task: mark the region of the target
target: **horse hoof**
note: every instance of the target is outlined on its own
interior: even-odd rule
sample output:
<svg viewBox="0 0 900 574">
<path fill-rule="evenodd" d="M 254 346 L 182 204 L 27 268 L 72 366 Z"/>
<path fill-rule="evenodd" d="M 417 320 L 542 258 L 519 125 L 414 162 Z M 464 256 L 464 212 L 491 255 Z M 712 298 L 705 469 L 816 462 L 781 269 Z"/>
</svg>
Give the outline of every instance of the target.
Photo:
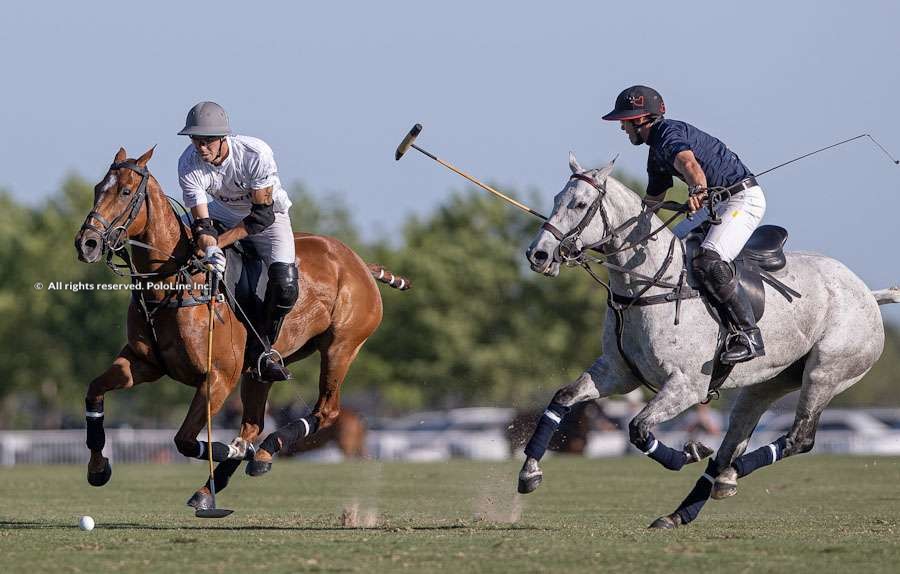
<svg viewBox="0 0 900 574">
<path fill-rule="evenodd" d="M 712 499 L 719 500 L 733 496 L 737 493 L 737 472 L 734 468 L 729 467 L 716 478 L 711 494 Z"/>
<path fill-rule="evenodd" d="M 87 479 L 90 485 L 97 487 L 104 486 L 110 480 L 112 472 L 108 458 L 103 457 L 104 467 L 100 472 L 92 472 L 89 470 L 87 475 Z"/>
<path fill-rule="evenodd" d="M 187 501 L 187 505 L 196 509 L 197 510 L 205 510 L 213 508 L 213 500 L 210 493 L 199 490 Z"/>
<path fill-rule="evenodd" d="M 246 474 L 252 477 L 262 476 L 270 471 L 272 467 L 272 462 L 264 462 L 256 460 L 248 461 L 245 470 Z"/>
<path fill-rule="evenodd" d="M 711 493 L 711 498 L 717 500 L 721 500 L 736 495 L 737 491 L 737 484 L 728 484 L 716 482 Z"/>
<path fill-rule="evenodd" d="M 698 462 L 705 459 L 714 453 L 713 449 L 698 441 L 690 441 L 684 444 L 683 450 L 688 456 L 688 463 Z"/>
<path fill-rule="evenodd" d="M 527 476 L 519 476 L 517 490 L 521 494 L 527 494 L 532 492 L 538 488 L 542 481 L 542 473 L 540 473 Z"/>
<path fill-rule="evenodd" d="M 678 527 L 681 522 L 680 517 L 676 514 L 659 517 L 647 528 L 652 529 L 673 529 Z"/>
</svg>

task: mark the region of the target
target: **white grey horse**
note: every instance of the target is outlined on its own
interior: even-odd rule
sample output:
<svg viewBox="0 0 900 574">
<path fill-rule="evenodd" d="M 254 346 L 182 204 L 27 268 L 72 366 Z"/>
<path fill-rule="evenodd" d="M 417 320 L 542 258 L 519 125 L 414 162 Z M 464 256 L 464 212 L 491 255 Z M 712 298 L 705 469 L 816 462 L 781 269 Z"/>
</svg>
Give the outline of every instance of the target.
<svg viewBox="0 0 900 574">
<path fill-rule="evenodd" d="M 690 494 L 672 514 L 657 519 L 651 527 L 670 528 L 693 521 L 708 498 L 722 498 L 736 494 L 738 478 L 787 456 L 808 452 L 813 446 L 818 417 L 832 398 L 861 379 L 881 355 L 885 338 L 879 304 L 900 301 L 900 287 L 873 292 L 852 272 L 837 260 L 817 254 L 794 252 L 786 254 L 787 266 L 772 274 L 803 295 L 790 301 L 767 285 L 765 289 L 766 311 L 759 324 L 766 339 L 766 356 L 735 366 L 721 388 L 740 388 L 721 447 Z M 631 306 L 623 311 L 621 345 L 626 357 L 619 350 L 613 309 L 607 313 L 603 338 L 604 353 L 578 379 L 557 391 L 525 451 L 527 458 L 519 474 L 519 491 L 525 494 L 536 489 L 544 477 L 538 463 L 561 418 L 577 403 L 631 391 L 640 385 L 639 375 L 659 391 L 629 424 L 631 443 L 672 471 L 706 457 L 713 451 L 692 442 L 679 451 L 656 441 L 650 429 L 708 398 L 714 355 L 724 333 L 703 298 L 682 299 L 679 324 L 675 326 L 676 303 Z M 559 273 L 561 262 L 591 245 L 608 256 L 610 290 L 622 298 L 671 294 L 683 271 L 683 246 L 638 195 L 610 176 L 614 162 L 601 169 L 584 170 L 570 153 L 571 178 L 554 200 L 553 213 L 531 244 L 526 254 L 532 270 L 553 277 Z M 743 454 L 761 414 L 777 399 L 798 388 L 800 392 L 794 424 L 788 434 L 755 452 Z M 648 240 L 649 232 L 660 231 Z"/>
</svg>

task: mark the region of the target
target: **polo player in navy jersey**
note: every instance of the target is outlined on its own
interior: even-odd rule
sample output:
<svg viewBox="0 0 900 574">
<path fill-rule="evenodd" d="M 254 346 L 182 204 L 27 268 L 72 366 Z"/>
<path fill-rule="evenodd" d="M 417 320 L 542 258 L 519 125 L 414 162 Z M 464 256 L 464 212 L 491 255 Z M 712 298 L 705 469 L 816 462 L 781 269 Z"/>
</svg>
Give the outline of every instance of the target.
<svg viewBox="0 0 900 574">
<path fill-rule="evenodd" d="M 689 207 L 692 215 L 701 208 L 710 188 L 726 188 L 724 197 L 715 210 L 721 222 L 711 226 L 692 262 L 692 271 L 735 331 L 727 339 L 721 362 L 735 364 L 765 355 L 764 344 L 747 295 L 739 285 L 733 263 L 764 215 L 766 206 L 764 194 L 752 173 L 723 142 L 685 122 L 665 118 L 665 105 L 660 94 L 650 87 L 637 85 L 626 89 L 617 97 L 613 111 L 603 116 L 604 120 L 618 121 L 633 145 L 649 145 L 647 169 L 649 179 L 644 202 L 651 206 L 663 200 L 666 192 L 673 186 L 673 175 L 689 185 Z M 708 218 L 705 212 L 682 222 L 674 231 L 681 238 Z"/>
</svg>

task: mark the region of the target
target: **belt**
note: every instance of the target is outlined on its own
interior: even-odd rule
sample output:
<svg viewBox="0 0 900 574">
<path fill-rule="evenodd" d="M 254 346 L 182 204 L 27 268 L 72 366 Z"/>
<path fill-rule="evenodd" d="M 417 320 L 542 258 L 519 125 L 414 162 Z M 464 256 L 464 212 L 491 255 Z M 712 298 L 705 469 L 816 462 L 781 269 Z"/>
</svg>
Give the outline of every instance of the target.
<svg viewBox="0 0 900 574">
<path fill-rule="evenodd" d="M 750 176 L 733 185 L 728 187 L 726 191 L 733 195 L 740 192 L 750 188 L 758 185 L 757 181 L 754 176 Z"/>
</svg>

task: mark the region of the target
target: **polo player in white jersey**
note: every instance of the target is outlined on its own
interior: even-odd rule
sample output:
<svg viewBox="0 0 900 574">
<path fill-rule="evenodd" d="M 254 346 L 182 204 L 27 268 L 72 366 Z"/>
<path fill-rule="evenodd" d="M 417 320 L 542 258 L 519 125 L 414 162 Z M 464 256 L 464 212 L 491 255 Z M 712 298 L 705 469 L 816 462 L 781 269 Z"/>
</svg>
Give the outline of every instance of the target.
<svg viewBox="0 0 900 574">
<path fill-rule="evenodd" d="M 265 340 L 262 344 L 251 334 L 249 339 L 251 364 L 260 366 L 258 376 L 267 382 L 291 379 L 290 372 L 267 351 L 276 340 L 284 318 L 296 302 L 299 292 L 294 239 L 289 213 L 291 202 L 281 184 L 272 149 L 262 140 L 232 133 L 225 110 L 216 103 L 205 101 L 197 104 L 188 113 L 184 128 L 177 134 L 190 136 L 191 144 L 183 152 L 178 163 L 178 175 L 184 201 L 194 217 L 192 229 L 196 245 L 206 264 L 224 277 L 226 259 L 222 249 L 243 238 L 251 242 L 268 269 L 268 282 L 264 302 L 264 319 L 259 331 Z M 218 235 L 213 220 L 222 224 L 227 230 Z"/>
</svg>

